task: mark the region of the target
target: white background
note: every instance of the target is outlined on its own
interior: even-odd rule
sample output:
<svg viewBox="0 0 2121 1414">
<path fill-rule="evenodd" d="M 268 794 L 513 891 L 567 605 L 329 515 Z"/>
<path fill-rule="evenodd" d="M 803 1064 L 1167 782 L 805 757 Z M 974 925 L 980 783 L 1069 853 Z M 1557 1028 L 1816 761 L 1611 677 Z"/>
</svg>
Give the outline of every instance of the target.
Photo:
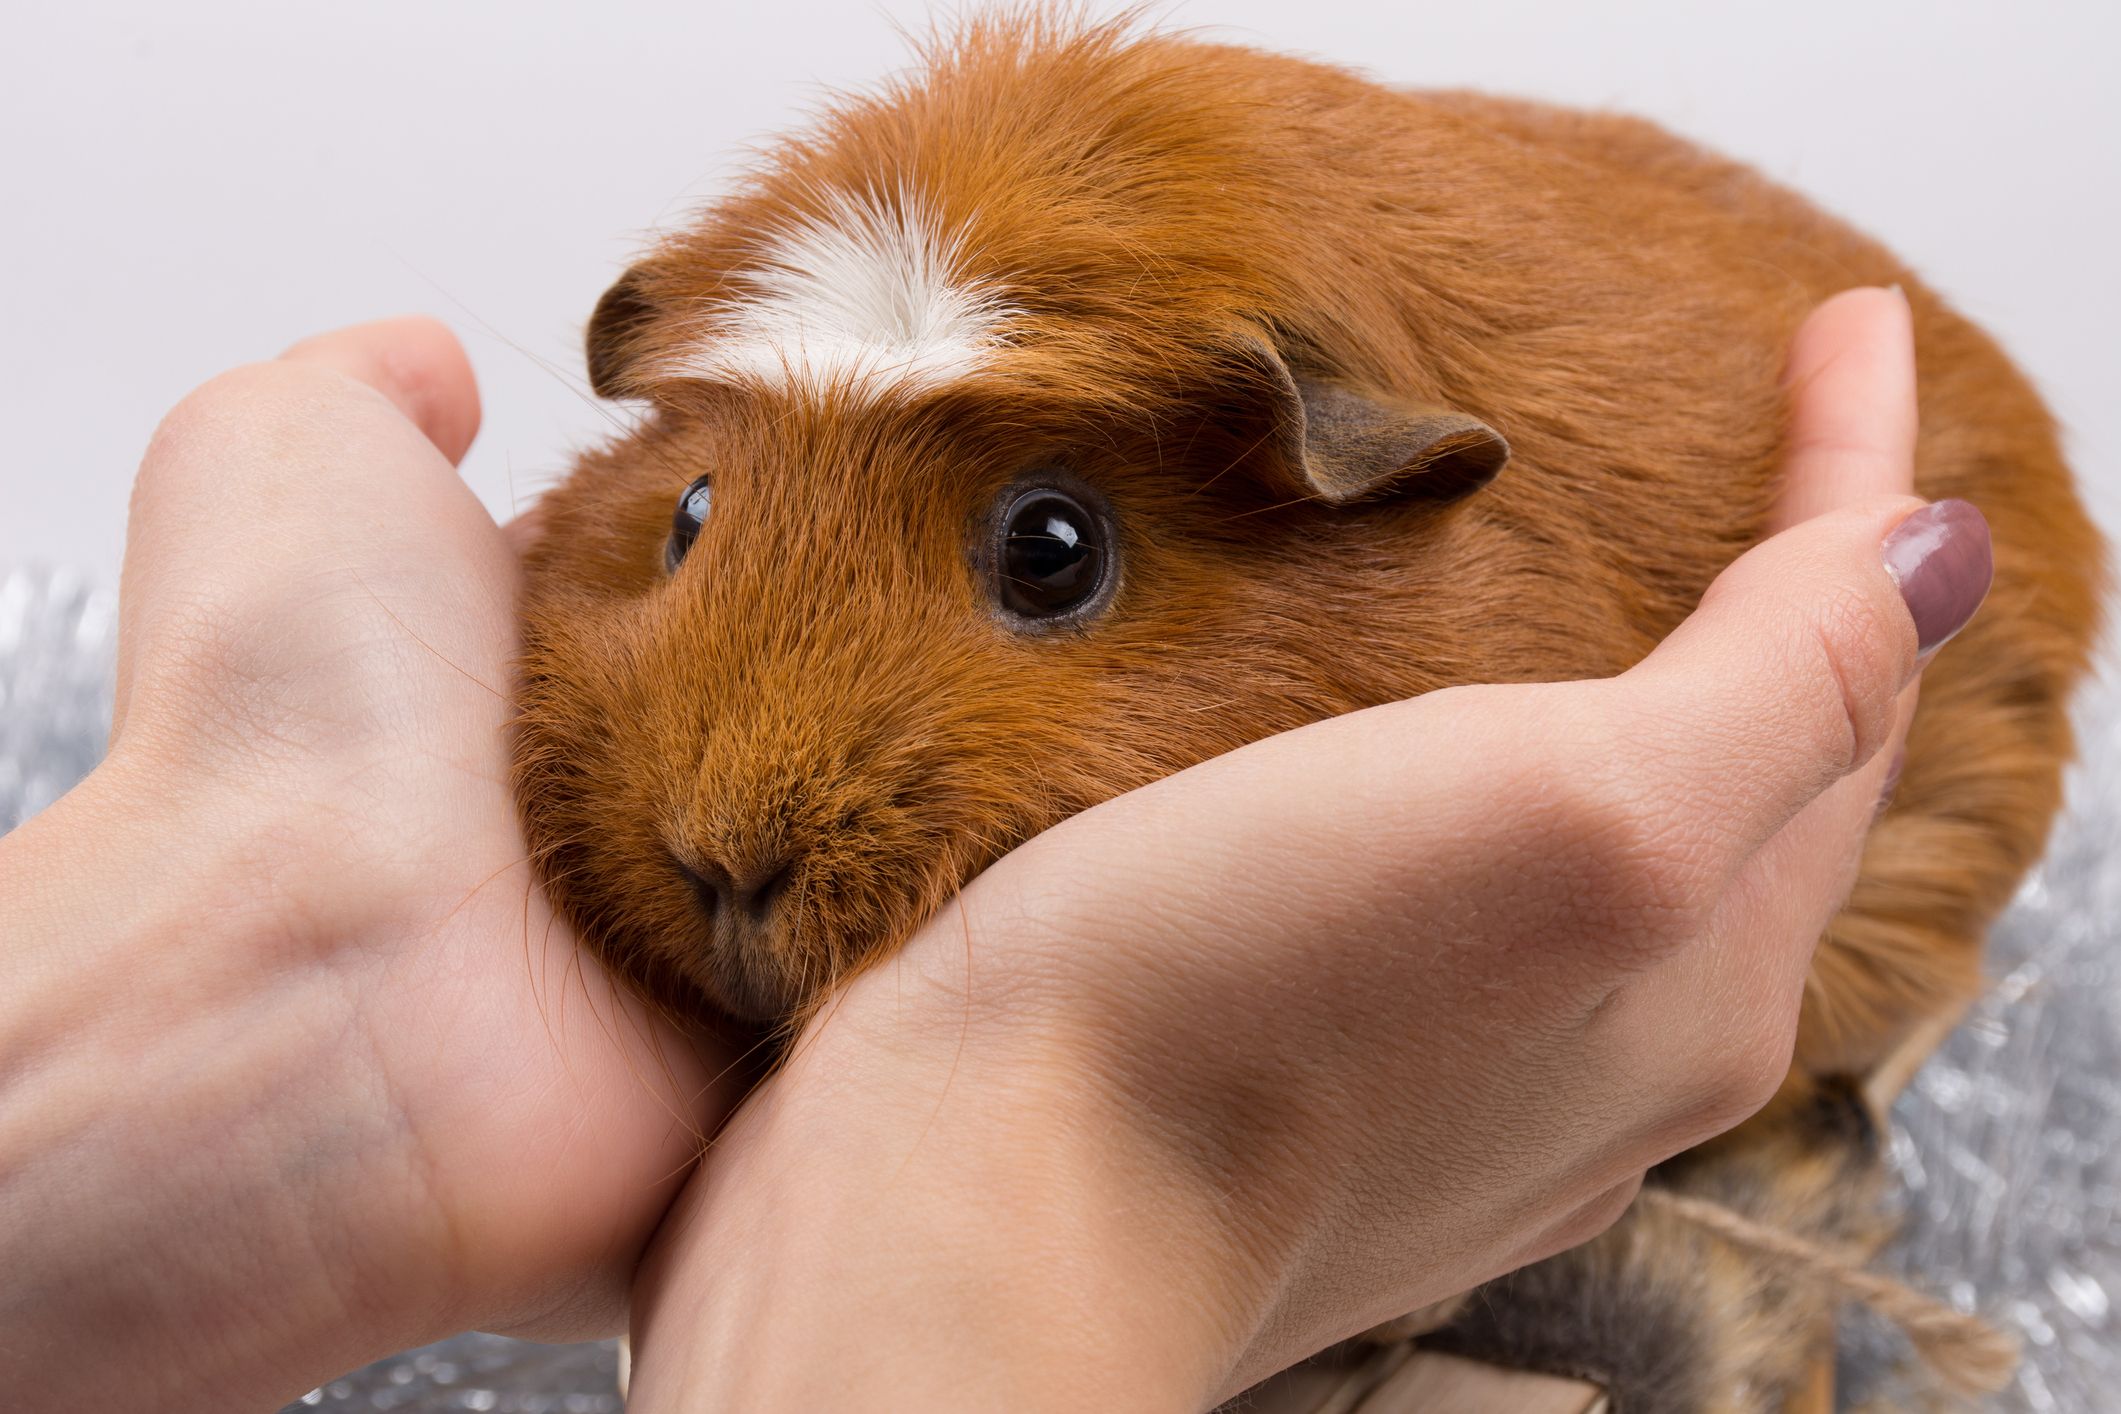
<svg viewBox="0 0 2121 1414">
<path fill-rule="evenodd" d="M 378 0 L 325 6 L 221 0 L 10 6 L 0 50 L 0 394 L 8 445 L 0 466 L 0 563 L 37 558 L 116 578 L 126 485 L 159 413 L 196 381 L 326 326 L 420 309 L 448 319 L 466 339 L 485 388 L 487 425 L 465 473 L 497 513 L 534 495 L 601 426 L 579 389 L 579 327 L 598 294 L 654 230 L 716 193 L 753 139 L 785 127 L 824 89 L 868 83 L 905 62 L 897 25 L 925 26 L 924 3 L 472 3 Z M 2077 464 L 2110 524 L 2121 524 L 2121 237 L 2121 5 L 2105 0 L 1995 4 L 1788 0 L 1762 5 L 1655 0 L 1190 0 L 1162 11 L 1169 22 L 1358 65 L 1394 82 L 1475 87 L 1640 112 L 1760 165 L 1882 236 L 2023 360 L 2066 422 Z M 318 514 L 330 515 L 334 487 L 316 487 Z"/>
</svg>

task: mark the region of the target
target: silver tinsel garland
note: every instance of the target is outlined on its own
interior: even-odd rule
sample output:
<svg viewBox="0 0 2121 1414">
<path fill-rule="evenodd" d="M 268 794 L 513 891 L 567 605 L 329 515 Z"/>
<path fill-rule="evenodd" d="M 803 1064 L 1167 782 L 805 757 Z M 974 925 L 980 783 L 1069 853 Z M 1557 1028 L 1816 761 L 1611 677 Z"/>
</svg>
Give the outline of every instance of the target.
<svg viewBox="0 0 2121 1414">
<path fill-rule="evenodd" d="M 1991 991 L 1899 1104 L 1893 1150 L 1906 1192 L 1906 1223 L 1887 1263 L 1907 1280 L 2020 1333 L 2028 1355 L 2013 1387 L 1990 1406 L 1996 1410 L 2096 1414 L 2121 1409 L 2121 1055 L 2121 731 L 2121 691 L 2103 679 L 2081 701 L 2082 761 L 2070 780 L 2070 802 L 2043 866 L 2030 878 L 1990 943 Z M 69 575 L 20 570 L 0 572 L 0 831 L 48 804 L 95 764 L 107 732 L 115 597 Z M 604 1414 L 618 1409 L 610 1344 L 542 1348 L 486 1336 L 466 1336 L 373 1365 L 313 1392 L 290 1410 L 498 1411 L 502 1414 Z M 1918 1402 L 1893 1334 L 1856 1314 L 1849 1323 L 1841 1378 L 1845 1406 L 1894 1409 Z"/>
</svg>

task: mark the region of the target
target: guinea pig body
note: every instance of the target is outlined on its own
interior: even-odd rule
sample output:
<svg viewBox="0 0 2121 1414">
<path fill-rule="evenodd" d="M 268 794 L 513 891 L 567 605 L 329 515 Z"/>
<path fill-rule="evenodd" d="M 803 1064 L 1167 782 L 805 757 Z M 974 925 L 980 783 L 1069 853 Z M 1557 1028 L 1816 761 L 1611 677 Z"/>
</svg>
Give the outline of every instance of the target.
<svg viewBox="0 0 2121 1414">
<path fill-rule="evenodd" d="M 1787 441 L 1782 361 L 1802 317 L 1837 289 L 1897 282 L 1911 298 L 1920 360 L 1919 492 L 1975 501 L 1991 521 L 1997 577 L 1986 609 L 1928 672 L 1895 802 L 1871 835 L 1856 892 L 1818 951 L 1785 1115 L 1813 1114 L 1821 1078 L 1860 1077 L 1977 988 L 1982 935 L 2042 846 L 2071 744 L 2065 704 L 2095 635 L 2103 551 L 2072 490 L 2050 415 L 2004 355 L 1881 247 L 1762 178 L 1638 121 L 1463 94 L 1394 92 L 1333 68 L 1232 48 L 1019 18 L 971 22 L 910 79 L 835 108 L 693 226 L 663 241 L 604 298 L 589 330 L 592 382 L 648 406 L 639 430 L 585 459 L 545 500 L 526 591 L 517 785 L 532 846 L 555 900 L 610 963 L 671 1006 L 776 1021 L 891 949 L 986 863 L 1072 812 L 1269 733 L 1450 684 L 1607 676 L 1638 660 L 1690 610 L 1716 572 L 1761 535 Z M 1765 1396 L 1623 1407 L 1771 1408 L 1786 1372 L 1753 1363 L 1700 1386 L 1752 1379 Z"/>
</svg>

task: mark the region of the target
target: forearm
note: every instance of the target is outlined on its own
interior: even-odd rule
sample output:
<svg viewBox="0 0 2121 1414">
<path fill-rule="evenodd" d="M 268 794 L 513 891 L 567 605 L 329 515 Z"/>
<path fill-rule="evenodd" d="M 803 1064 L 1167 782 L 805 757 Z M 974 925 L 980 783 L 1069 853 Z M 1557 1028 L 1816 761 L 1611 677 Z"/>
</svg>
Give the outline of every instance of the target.
<svg viewBox="0 0 2121 1414">
<path fill-rule="evenodd" d="M 1010 1061 L 958 1052 L 941 1037 L 866 1047 L 826 1028 L 812 1035 L 790 1064 L 830 1079 L 767 1087 L 731 1126 L 665 1229 L 635 1297 L 636 1375 L 630 1407 L 640 1414 L 703 1408 L 885 1410 L 1197 1410 L 1215 1402 L 1265 1305 L 1263 1269 L 1220 1229 L 1210 1195 L 1165 1173 L 1101 1118 L 1103 1102 L 1070 1089 L 1063 1069 L 1020 1051 Z"/>
<path fill-rule="evenodd" d="M 431 1333 L 443 1272 L 410 1268 L 394 1256 L 420 1247 L 357 1245 L 336 1236 L 372 1229 L 358 1213 L 410 1214 L 419 1178 L 372 1087 L 376 1072 L 355 1062 L 366 1042 L 339 986 L 297 935 L 260 936 L 273 888 L 199 812 L 114 789 L 106 774 L 0 842 L 0 969 L 0 1272 L 0 1379 L 13 1407 L 32 1411 L 149 1405 L 159 1410 L 264 1408 L 404 1340 Z M 260 966 L 261 948 L 280 954 L 281 966 Z"/>
</svg>

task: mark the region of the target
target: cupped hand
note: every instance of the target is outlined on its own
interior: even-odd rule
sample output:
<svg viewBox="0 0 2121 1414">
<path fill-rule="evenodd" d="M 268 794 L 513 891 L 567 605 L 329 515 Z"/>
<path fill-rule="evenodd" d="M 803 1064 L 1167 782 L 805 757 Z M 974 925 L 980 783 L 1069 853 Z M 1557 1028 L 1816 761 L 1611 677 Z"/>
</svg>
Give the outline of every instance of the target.
<svg viewBox="0 0 2121 1414">
<path fill-rule="evenodd" d="M 1788 1065 L 1810 951 L 1847 891 L 1912 703 L 1919 654 L 1966 621 L 1987 585 L 1986 530 L 1969 507 L 1923 507 L 1909 496 L 1915 422 L 1909 314 L 1896 293 L 1862 290 L 1829 301 L 1802 330 L 1790 361 L 1796 420 L 1780 533 L 1732 564 L 1681 628 L 1636 668 L 1612 680 L 1441 691 L 1260 742 L 1077 816 L 997 863 L 901 953 L 842 992 L 723 1134 L 659 1242 L 639 1293 L 635 1408 L 1200 1409 L 1327 1343 L 1588 1238 L 1618 1215 L 1651 1165 L 1734 1124 L 1769 1099 Z"/>
<path fill-rule="evenodd" d="M 0 847 L 0 998 L 0 1385 L 17 1408 L 134 1407 L 145 1388 L 155 1409 L 267 1407 L 363 1361 L 470 1326 L 575 1335 L 615 1324 L 635 1258 L 682 1177 L 716 1105 L 700 1055 L 615 987 L 550 913 L 531 882 L 508 788 L 506 738 L 516 564 L 504 535 L 453 471 L 479 421 L 476 391 L 461 349 L 437 324 L 405 320 L 347 329 L 212 381 L 172 412 L 148 449 L 133 498 L 123 584 L 116 726 L 108 759 L 87 782 Z"/>
</svg>

